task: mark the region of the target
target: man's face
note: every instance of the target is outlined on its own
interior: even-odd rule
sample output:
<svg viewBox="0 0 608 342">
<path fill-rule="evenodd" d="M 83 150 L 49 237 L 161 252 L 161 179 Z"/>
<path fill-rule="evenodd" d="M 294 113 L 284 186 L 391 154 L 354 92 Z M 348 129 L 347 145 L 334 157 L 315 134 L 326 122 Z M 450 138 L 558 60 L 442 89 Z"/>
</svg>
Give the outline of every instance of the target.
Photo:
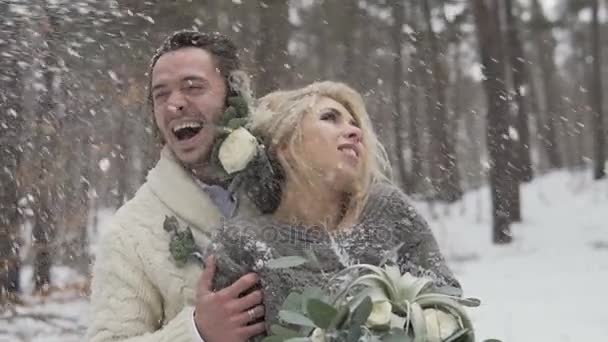
<svg viewBox="0 0 608 342">
<path fill-rule="evenodd" d="M 159 58 L 152 71 L 152 96 L 155 120 L 167 145 L 181 162 L 192 166 L 208 161 L 215 138 L 215 124 L 223 113 L 226 93 L 226 85 L 211 55 L 206 51 L 199 48 L 188 47 L 166 53 Z"/>
</svg>

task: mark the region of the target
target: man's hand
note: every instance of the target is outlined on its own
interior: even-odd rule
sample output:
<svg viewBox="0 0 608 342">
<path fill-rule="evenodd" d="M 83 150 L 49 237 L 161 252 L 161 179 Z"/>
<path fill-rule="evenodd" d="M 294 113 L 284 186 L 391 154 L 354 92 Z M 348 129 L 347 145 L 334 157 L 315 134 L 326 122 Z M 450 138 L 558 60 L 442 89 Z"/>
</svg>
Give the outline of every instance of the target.
<svg viewBox="0 0 608 342">
<path fill-rule="evenodd" d="M 258 278 L 256 274 L 252 273 L 245 275 L 231 285 L 214 293 L 212 288 L 216 267 L 215 260 L 211 255 L 206 261 L 206 266 L 202 274 L 197 287 L 195 314 L 194 320 L 199 333 L 206 342 L 243 342 L 265 331 L 264 321 L 249 325 L 247 324 L 264 316 L 264 308 L 262 304 L 262 291 L 256 290 L 239 299 L 240 294 L 248 290 L 258 283 Z"/>
</svg>

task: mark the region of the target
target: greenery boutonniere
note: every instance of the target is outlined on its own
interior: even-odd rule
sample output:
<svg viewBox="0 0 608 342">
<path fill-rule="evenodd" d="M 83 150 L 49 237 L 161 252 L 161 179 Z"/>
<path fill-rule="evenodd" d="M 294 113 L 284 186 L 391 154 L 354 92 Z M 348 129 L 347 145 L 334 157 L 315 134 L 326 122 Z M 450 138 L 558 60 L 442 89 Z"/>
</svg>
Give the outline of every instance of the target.
<svg viewBox="0 0 608 342">
<path fill-rule="evenodd" d="M 202 262 L 202 255 L 195 241 L 190 227 L 181 228 L 175 216 L 166 216 L 163 226 L 164 230 L 170 234 L 169 250 L 178 267 L 183 267 L 189 260 L 196 260 Z"/>
</svg>

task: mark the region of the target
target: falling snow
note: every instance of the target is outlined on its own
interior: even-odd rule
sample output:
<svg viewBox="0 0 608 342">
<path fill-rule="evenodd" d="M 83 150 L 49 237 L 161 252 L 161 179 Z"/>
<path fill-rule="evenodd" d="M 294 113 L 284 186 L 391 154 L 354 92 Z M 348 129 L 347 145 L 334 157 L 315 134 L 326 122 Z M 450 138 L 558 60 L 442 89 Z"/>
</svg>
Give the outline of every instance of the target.
<svg viewBox="0 0 608 342">
<path fill-rule="evenodd" d="M 535 29 L 531 0 L 516 0 L 525 56 L 517 58 L 525 67 L 526 83 L 519 88 L 524 106 L 519 109 L 510 66 L 505 64 L 506 79 L 498 81 L 508 87 L 496 102 L 508 102 L 510 114 L 498 134 L 502 149 L 522 141 L 532 161 L 534 180 L 521 186 L 523 222 L 511 224 L 513 244 L 502 246 L 491 245 L 492 203 L 487 185 L 492 166 L 488 152 L 488 120 L 492 115 L 484 86 L 488 71 L 481 62 L 473 14 L 465 1 L 435 2 L 430 19 L 440 41 L 435 55 L 431 56 L 424 16 L 418 15 L 420 1 L 407 1 L 405 22 L 397 26 L 389 2 L 357 1 L 357 16 L 349 17 L 341 2 L 304 0 L 290 1 L 280 33 L 269 20 L 270 34 L 260 33 L 259 10 L 275 11 L 275 2 L 213 1 L 149 2 L 100 0 L 0 0 L 0 115 L 0 159 L 12 161 L 1 166 L 0 182 L 16 186 L 19 192 L 0 204 L 0 210 L 17 210 L 19 237 L 1 252 L 17 252 L 24 264 L 21 276 L 24 305 L 0 313 L 0 341 L 81 341 L 89 319 L 86 288 L 90 273 L 88 261 L 72 251 L 81 247 L 96 256 L 96 238 L 116 208 L 133 195 L 158 157 L 153 116 L 147 104 L 148 60 L 162 37 L 178 27 L 224 31 L 241 46 L 241 58 L 257 84 L 264 70 L 278 70 L 277 83 L 288 88 L 324 79 L 342 80 L 361 92 L 379 140 L 386 148 L 396 176 L 427 218 L 453 270 L 462 281 L 466 294 L 482 298 L 483 307 L 471 311 L 481 339 L 495 337 L 505 341 L 603 341 L 608 339 L 606 297 L 601 295 L 608 286 L 608 182 L 592 182 L 589 177 L 596 162 L 592 97 L 597 93 L 592 82 L 591 9 L 580 1 L 540 0 L 542 13 L 554 28 Z M 41 221 L 41 208 L 45 203 L 51 208 L 54 225 L 52 285 L 48 296 L 33 295 L 34 224 Z M 436 109 L 445 109 L 449 122 L 440 128 L 449 135 L 446 140 L 456 148 L 451 161 L 465 197 L 449 205 L 437 201 L 435 184 L 451 171 L 436 161 L 433 125 Z M 264 38 L 271 42 L 274 67 L 256 65 Z M 402 32 L 401 60 L 397 60 L 391 32 Z M 608 3 L 600 1 L 599 20 L 603 29 L 608 24 Z M 553 146 L 562 159 L 563 171 L 556 171 L 549 157 Z M 521 109 L 527 120 L 528 132 L 516 121 Z M 505 173 L 519 167 L 515 161 L 507 160 Z M 603 60 L 604 103 L 606 94 L 606 55 Z M 489 57 L 492 63 L 510 63 L 508 58 Z M 444 99 L 437 98 L 436 79 L 443 88 Z M 441 66 L 438 73 L 430 57 L 437 56 Z M 600 40 L 603 50 L 608 34 L 602 30 Z M 38 315 L 53 317 L 50 322 L 34 319 Z M 282 36 L 288 37 L 284 47 L 277 47 Z M 206 11 L 212 3 L 220 14 Z M 544 70 L 545 57 L 554 64 Z"/>
</svg>

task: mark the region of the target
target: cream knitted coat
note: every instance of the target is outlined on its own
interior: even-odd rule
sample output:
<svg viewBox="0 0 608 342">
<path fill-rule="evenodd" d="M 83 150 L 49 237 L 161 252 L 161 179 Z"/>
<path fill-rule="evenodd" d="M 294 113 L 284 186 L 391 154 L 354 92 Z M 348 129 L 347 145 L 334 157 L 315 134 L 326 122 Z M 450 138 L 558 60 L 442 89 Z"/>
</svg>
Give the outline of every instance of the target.
<svg viewBox="0 0 608 342">
<path fill-rule="evenodd" d="M 182 268 L 178 268 L 173 261 L 168 249 L 169 235 L 162 227 L 165 215 L 176 216 L 182 225 L 191 227 L 197 244 L 203 248 L 207 246 L 212 233 L 219 225 L 222 216 L 208 196 L 185 169 L 177 163 L 169 150 L 164 148 L 158 163 L 148 174 L 147 181 L 138 191 L 135 197 L 118 210 L 108 226 L 102 228 L 93 273 L 91 301 L 91 319 L 87 339 L 93 342 L 141 342 L 177 342 L 193 340 L 192 316 L 196 284 L 202 268 L 192 262 Z M 238 216 L 255 214 L 254 206 L 241 197 Z"/>
</svg>

